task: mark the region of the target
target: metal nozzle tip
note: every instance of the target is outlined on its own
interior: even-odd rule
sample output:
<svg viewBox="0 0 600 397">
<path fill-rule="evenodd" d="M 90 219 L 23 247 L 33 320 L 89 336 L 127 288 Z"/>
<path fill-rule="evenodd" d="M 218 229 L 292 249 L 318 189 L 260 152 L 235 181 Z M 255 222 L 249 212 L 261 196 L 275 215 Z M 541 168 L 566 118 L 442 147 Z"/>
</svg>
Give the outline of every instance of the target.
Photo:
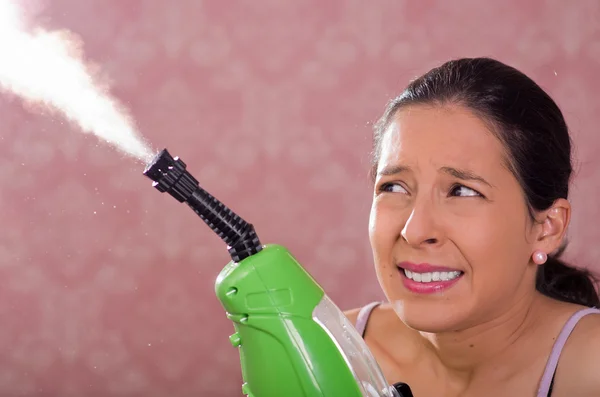
<svg viewBox="0 0 600 397">
<path fill-rule="evenodd" d="M 186 170 L 186 164 L 178 157 L 172 157 L 166 149 L 162 149 L 147 165 L 144 171 L 144 175 L 153 180 L 153 186 L 161 192 L 168 192 L 178 200 L 182 202 L 187 200 L 192 193 L 198 188 L 198 182 Z"/>
<path fill-rule="evenodd" d="M 151 161 L 147 164 L 143 174 L 151 179 L 156 182 L 160 181 L 165 175 L 169 171 L 169 167 L 172 167 L 175 161 L 166 148 L 155 155 Z"/>
</svg>

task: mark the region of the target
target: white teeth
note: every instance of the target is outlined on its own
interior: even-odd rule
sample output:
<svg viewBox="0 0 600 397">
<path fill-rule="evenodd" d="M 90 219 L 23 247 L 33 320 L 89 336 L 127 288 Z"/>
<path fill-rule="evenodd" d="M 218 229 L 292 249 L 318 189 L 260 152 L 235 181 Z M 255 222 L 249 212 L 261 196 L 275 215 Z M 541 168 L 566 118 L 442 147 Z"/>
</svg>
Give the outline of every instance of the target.
<svg viewBox="0 0 600 397">
<path fill-rule="evenodd" d="M 406 277 L 417 282 L 421 282 L 426 283 L 433 281 L 448 281 L 456 278 L 461 275 L 461 271 L 443 272 L 434 272 L 420 273 L 412 272 L 409 270 L 403 269 Z"/>
</svg>

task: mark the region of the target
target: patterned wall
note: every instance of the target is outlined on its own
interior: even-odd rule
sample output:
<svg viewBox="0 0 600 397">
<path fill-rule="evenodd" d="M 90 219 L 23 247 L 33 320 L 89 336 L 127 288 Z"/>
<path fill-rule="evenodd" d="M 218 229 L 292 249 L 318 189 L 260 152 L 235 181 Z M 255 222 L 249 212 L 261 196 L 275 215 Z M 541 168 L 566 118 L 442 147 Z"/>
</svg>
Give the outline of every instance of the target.
<svg viewBox="0 0 600 397">
<path fill-rule="evenodd" d="M 598 123 L 600 82 L 600 1 L 502 1 L 383 0 L 229 1 L 76 0 L 22 1 L 36 21 L 49 29 L 69 29 L 82 38 L 85 53 L 112 80 L 113 94 L 129 107 L 143 133 L 156 148 L 165 147 L 183 158 L 204 187 L 254 224 L 264 242 L 286 244 L 343 309 L 353 307 L 381 297 L 373 271 L 366 230 L 371 189 L 367 178 L 371 123 L 378 117 L 388 99 L 399 92 L 408 79 L 452 57 L 488 55 L 517 66 L 540 82 L 562 105 L 575 139 L 580 169 L 574 186 L 571 258 L 600 270 L 596 260 L 600 254 L 597 196 L 600 192 Z M 186 207 L 154 190 L 138 165 L 55 116 L 30 109 L 13 98 L 0 95 L 0 201 L 3 227 L 0 245 L 0 396 L 240 396 L 239 360 L 226 338 L 233 330 L 214 295 L 213 282 L 228 258 L 224 245 Z"/>
</svg>

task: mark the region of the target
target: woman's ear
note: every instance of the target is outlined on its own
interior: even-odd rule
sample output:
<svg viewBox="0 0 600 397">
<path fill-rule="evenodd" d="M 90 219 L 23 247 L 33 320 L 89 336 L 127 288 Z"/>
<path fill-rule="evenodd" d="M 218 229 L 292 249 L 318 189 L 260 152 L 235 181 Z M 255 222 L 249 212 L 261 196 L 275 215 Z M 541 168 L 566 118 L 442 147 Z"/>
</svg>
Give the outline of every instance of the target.
<svg viewBox="0 0 600 397">
<path fill-rule="evenodd" d="M 571 207 L 569 201 L 561 198 L 556 200 L 552 206 L 547 210 L 539 214 L 540 216 L 538 219 L 541 225 L 541 229 L 536 246 L 537 249 L 540 249 L 547 253 L 550 253 L 556 250 L 560 247 L 569 225 L 571 214 Z"/>
</svg>

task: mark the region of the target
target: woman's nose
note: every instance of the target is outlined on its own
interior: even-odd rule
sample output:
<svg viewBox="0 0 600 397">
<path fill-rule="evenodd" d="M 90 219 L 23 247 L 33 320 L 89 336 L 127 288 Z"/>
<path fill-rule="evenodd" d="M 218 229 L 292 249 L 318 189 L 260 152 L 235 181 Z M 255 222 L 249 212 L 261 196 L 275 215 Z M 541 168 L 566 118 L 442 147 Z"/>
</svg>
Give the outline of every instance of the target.
<svg viewBox="0 0 600 397">
<path fill-rule="evenodd" d="M 401 232 L 402 238 L 409 244 L 416 247 L 418 246 L 438 244 L 442 238 L 440 229 L 436 220 L 435 210 L 431 204 L 423 203 L 415 204 L 415 205 Z"/>
</svg>

